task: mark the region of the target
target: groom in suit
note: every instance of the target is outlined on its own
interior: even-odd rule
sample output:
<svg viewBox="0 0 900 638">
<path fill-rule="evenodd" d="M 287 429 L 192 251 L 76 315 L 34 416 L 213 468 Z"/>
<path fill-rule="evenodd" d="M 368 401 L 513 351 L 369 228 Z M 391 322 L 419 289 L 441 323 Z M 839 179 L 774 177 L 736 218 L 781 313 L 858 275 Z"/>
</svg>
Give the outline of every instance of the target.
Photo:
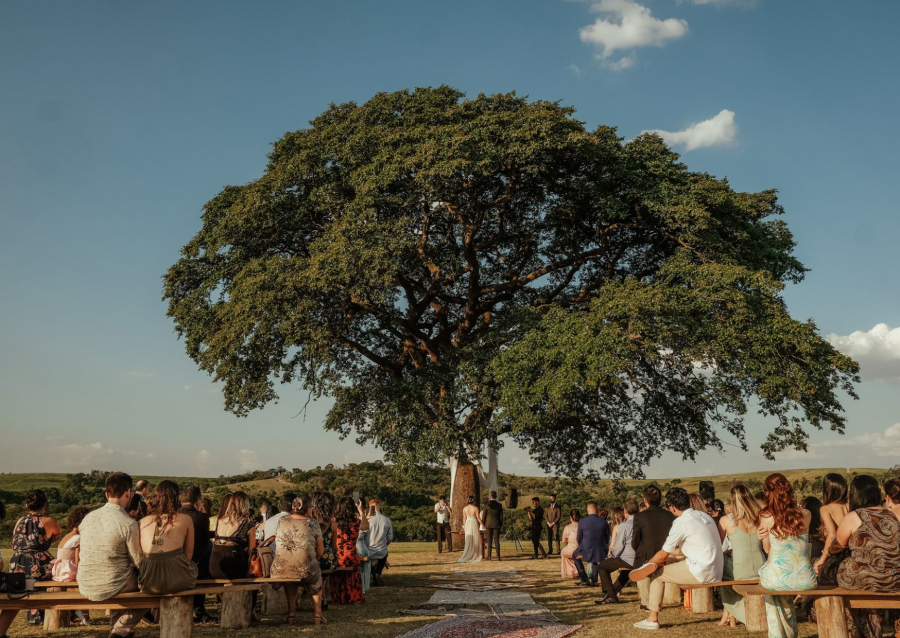
<svg viewBox="0 0 900 638">
<path fill-rule="evenodd" d="M 497 560 L 500 561 L 500 536 L 503 520 L 503 507 L 497 500 L 497 491 L 490 491 L 490 501 L 486 504 L 483 516 L 483 521 L 487 534 L 487 560 L 491 560 L 492 547 L 496 550 Z"/>
<path fill-rule="evenodd" d="M 595 587 L 599 576 L 598 564 L 606 558 L 610 540 L 610 529 L 607 521 L 597 515 L 597 506 L 595 502 L 591 501 L 586 504 L 587 515 L 578 522 L 577 540 L 578 545 L 573 554 L 573 560 L 580 579 L 579 585 Z M 589 581 L 583 562 L 588 562 L 592 564 L 592 573 Z"/>
</svg>

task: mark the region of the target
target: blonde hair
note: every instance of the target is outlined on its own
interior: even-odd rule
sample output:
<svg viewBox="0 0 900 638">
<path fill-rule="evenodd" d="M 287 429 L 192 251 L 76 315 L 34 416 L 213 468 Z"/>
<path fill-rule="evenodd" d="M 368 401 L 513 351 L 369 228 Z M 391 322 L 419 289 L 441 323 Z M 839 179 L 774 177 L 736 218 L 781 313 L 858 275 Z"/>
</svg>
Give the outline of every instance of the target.
<svg viewBox="0 0 900 638">
<path fill-rule="evenodd" d="M 700 496 L 702 495 L 695 493 L 689 494 L 690 503 L 690 507 L 695 510 L 702 512 L 706 512 L 707 505 L 705 500 Z"/>
<path fill-rule="evenodd" d="M 759 525 L 759 521 L 761 508 L 758 502 L 746 486 L 742 485 L 736 485 L 731 489 L 732 505 L 731 517 L 735 524 L 742 520 L 748 521 L 754 526 Z"/>
<path fill-rule="evenodd" d="M 222 515 L 220 520 L 231 523 L 239 523 L 249 516 L 249 511 L 250 503 L 248 495 L 241 491 L 237 491 L 231 494 L 232 498 L 228 504 L 223 516 Z"/>
</svg>

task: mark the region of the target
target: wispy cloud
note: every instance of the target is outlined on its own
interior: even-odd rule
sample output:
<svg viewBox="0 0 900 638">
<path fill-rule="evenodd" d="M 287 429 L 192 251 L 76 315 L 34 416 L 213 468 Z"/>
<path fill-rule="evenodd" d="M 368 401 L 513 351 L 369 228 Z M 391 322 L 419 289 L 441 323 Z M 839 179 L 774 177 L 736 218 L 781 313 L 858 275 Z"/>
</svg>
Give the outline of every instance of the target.
<svg viewBox="0 0 900 638">
<path fill-rule="evenodd" d="M 632 0 L 601 0 L 591 5 L 592 10 L 601 14 L 593 24 L 583 27 L 579 33 L 581 40 L 599 48 L 598 58 L 611 69 L 618 70 L 629 68 L 635 64 L 636 58 L 632 55 L 627 55 L 617 60 L 610 59 L 617 51 L 627 51 L 646 46 L 663 46 L 670 41 L 680 39 L 688 33 L 688 23 L 682 19 L 670 18 L 662 20 L 654 17 L 650 9 Z"/>
<path fill-rule="evenodd" d="M 733 143 L 737 135 L 737 128 L 735 122 L 735 113 L 724 108 L 720 113 L 710 119 L 692 124 L 680 131 L 672 132 L 658 129 L 643 131 L 660 135 L 668 144 L 684 146 L 686 151 L 715 146 L 724 146 Z"/>
<path fill-rule="evenodd" d="M 259 469 L 258 464 L 258 455 L 256 451 L 242 448 L 238 454 L 238 459 L 241 470 L 245 472 Z"/>
<path fill-rule="evenodd" d="M 884 458 L 894 458 L 900 445 L 900 421 L 886 428 L 883 432 L 865 433 L 856 436 L 824 441 L 812 444 L 810 447 L 818 450 L 832 448 L 854 448 L 858 450 L 860 459 L 873 457 Z"/>
<path fill-rule="evenodd" d="M 213 456 L 212 453 L 205 449 L 201 449 L 195 456 L 195 460 L 198 469 L 200 473 L 206 473 L 209 468 L 209 464 Z"/>
<path fill-rule="evenodd" d="M 836 349 L 857 361 L 860 365 L 861 378 L 868 380 L 881 380 L 890 383 L 900 385 L 900 328 L 893 328 L 881 322 L 868 331 L 857 331 L 845 336 L 830 334 L 827 339 Z"/>
</svg>

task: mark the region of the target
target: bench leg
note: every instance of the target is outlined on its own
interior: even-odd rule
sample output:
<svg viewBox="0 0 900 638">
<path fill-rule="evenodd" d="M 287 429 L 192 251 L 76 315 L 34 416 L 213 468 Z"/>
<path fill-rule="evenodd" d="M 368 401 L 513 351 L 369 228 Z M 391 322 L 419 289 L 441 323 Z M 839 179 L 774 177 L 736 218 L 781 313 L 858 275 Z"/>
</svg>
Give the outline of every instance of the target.
<svg viewBox="0 0 900 638">
<path fill-rule="evenodd" d="M 171 597 L 163 598 L 160 604 L 160 638 L 190 638 L 193 626 L 193 597 Z"/>
<path fill-rule="evenodd" d="M 760 595 L 746 595 L 743 597 L 746 622 L 746 627 L 748 632 L 767 632 L 768 628 L 766 616 L 765 601 L 765 597 Z"/>
<path fill-rule="evenodd" d="M 45 631 L 55 631 L 61 628 L 66 628 L 70 626 L 70 618 L 71 612 L 54 610 L 44 610 L 44 622 L 43 627 Z M 45 590 L 49 593 L 56 593 L 64 591 L 64 588 L 58 587 L 49 587 Z"/>
<path fill-rule="evenodd" d="M 665 583 L 663 602 L 662 602 L 663 606 L 676 605 L 680 605 L 682 601 L 681 590 L 677 584 L 669 582 Z"/>
<path fill-rule="evenodd" d="M 263 614 L 267 616 L 284 616 L 288 614 L 286 594 L 284 587 L 276 591 L 270 584 L 263 587 Z"/>
<path fill-rule="evenodd" d="M 698 614 L 706 614 L 714 611 L 713 598 L 713 588 L 700 588 L 692 590 L 692 603 L 693 613 Z"/>
<path fill-rule="evenodd" d="M 819 638 L 849 638 L 849 634 L 846 622 L 844 603 L 841 597 L 833 596 L 816 598 L 815 603 Z"/>
<path fill-rule="evenodd" d="M 223 587 L 222 600 L 222 605 L 220 619 L 220 629 L 246 629 L 250 625 L 252 597 L 252 592 L 248 590 L 229 591 L 230 587 Z"/>
</svg>

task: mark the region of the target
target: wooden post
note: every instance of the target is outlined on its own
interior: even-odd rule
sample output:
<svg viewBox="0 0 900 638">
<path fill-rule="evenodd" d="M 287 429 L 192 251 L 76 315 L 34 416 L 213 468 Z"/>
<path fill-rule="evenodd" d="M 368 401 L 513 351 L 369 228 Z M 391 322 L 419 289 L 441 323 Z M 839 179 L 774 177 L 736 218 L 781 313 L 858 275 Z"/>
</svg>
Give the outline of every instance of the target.
<svg viewBox="0 0 900 638">
<path fill-rule="evenodd" d="M 280 588 L 279 590 L 275 590 L 272 586 L 267 584 L 263 588 L 263 614 L 267 616 L 284 616 L 288 614 L 286 593 L 284 587 Z"/>
<path fill-rule="evenodd" d="M 193 601 L 191 596 L 180 596 L 176 597 L 163 597 L 160 604 L 160 638 L 190 638 L 193 626 Z"/>
<path fill-rule="evenodd" d="M 682 601 L 681 590 L 677 584 L 666 581 L 665 585 L 663 601 L 662 602 L 663 606 L 680 605 Z"/>
<path fill-rule="evenodd" d="M 475 496 L 475 505 L 480 507 L 480 487 L 477 466 L 466 460 L 459 460 L 456 471 L 451 506 L 452 510 L 451 521 L 451 530 L 456 531 L 463 531 L 464 524 L 463 510 L 467 503 L 468 496 Z"/>
<path fill-rule="evenodd" d="M 817 597 L 815 603 L 819 638 L 849 638 L 843 598 L 837 596 Z"/>
<path fill-rule="evenodd" d="M 709 587 L 692 589 L 692 605 L 693 613 L 698 614 L 706 614 L 714 611 L 713 598 L 713 588 Z"/>
<path fill-rule="evenodd" d="M 246 629 L 250 625 L 252 597 L 252 591 L 241 588 L 241 589 L 227 586 L 223 587 L 221 612 L 220 617 L 220 629 Z"/>
<path fill-rule="evenodd" d="M 765 597 L 760 595 L 743 595 L 747 632 L 764 632 L 768 631 L 765 606 Z"/>
<path fill-rule="evenodd" d="M 44 622 L 43 627 L 45 631 L 55 631 L 64 628 L 70 627 L 70 616 L 71 612 L 48 609 L 44 613 Z M 47 587 L 45 591 L 49 593 L 63 592 L 66 589 L 62 587 Z"/>
</svg>

